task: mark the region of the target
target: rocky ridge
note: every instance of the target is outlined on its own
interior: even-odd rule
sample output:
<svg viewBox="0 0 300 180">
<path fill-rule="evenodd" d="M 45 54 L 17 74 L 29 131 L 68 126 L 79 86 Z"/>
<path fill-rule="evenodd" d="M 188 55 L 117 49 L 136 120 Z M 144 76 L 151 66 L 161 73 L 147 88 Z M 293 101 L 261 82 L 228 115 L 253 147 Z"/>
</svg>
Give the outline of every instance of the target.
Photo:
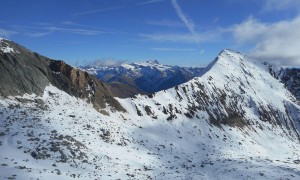
<svg viewBox="0 0 300 180">
<path fill-rule="evenodd" d="M 71 66 L 61 61 L 56 61 L 40 55 L 25 48 L 9 40 L 1 39 L 0 46 L 1 44 L 0 59 L 0 77 L 1 75 L 0 84 L 0 96 L 13 96 L 27 94 L 33 94 L 42 95 L 46 86 L 51 84 L 68 93 L 79 98 L 86 99 L 94 104 L 94 107 L 99 110 L 106 108 L 107 105 L 118 111 L 124 111 L 124 108 L 114 99 L 112 94 L 106 84 L 100 81 L 95 77 L 85 72 Z"/>
</svg>

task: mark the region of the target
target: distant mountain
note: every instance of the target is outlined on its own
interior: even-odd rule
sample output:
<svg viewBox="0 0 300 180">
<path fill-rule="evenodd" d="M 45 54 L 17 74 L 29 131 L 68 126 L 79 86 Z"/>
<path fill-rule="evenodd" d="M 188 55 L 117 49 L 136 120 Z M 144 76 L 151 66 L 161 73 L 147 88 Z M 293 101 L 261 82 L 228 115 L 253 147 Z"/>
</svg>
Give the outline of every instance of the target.
<svg viewBox="0 0 300 180">
<path fill-rule="evenodd" d="M 113 97 L 107 85 L 88 73 L 80 70 L 69 65 L 62 61 L 56 61 L 40 55 L 25 48 L 11 41 L 1 38 L 0 43 L 0 96 L 14 96 L 18 95 L 22 97 L 25 93 L 30 94 L 43 95 L 45 87 L 51 84 L 71 95 L 84 99 L 87 99 L 93 103 L 96 109 L 102 109 L 109 105 L 117 110 L 124 110 L 120 105 Z"/>
<path fill-rule="evenodd" d="M 82 66 L 80 68 L 95 76 L 101 80 L 108 83 L 113 86 L 116 86 L 121 88 L 125 88 L 130 91 L 125 94 L 121 92 L 115 92 L 115 95 L 119 97 L 130 97 L 139 93 L 147 94 L 167 89 L 186 82 L 197 76 L 201 76 L 203 72 L 203 68 L 197 67 L 184 67 L 165 65 L 160 64 L 157 60 L 153 61 L 148 61 L 140 63 L 124 63 L 118 66 L 110 67 L 106 67 L 90 64 L 92 65 Z"/>
<path fill-rule="evenodd" d="M 0 39 L 0 179 L 147 179 L 300 179 L 299 169 L 300 159 L 300 105 L 297 96 L 298 71 L 278 68 L 227 49 L 223 50 L 212 63 L 198 71 L 199 76 L 168 89 L 145 95 L 138 95 L 128 98 L 114 98 L 111 88 L 115 88 L 116 92 L 131 94 L 122 84 L 113 87 L 102 82 L 92 75 L 68 65 L 61 61 L 55 61 L 32 52 L 8 40 Z M 125 75 L 138 76 L 142 73 L 151 71 L 152 76 L 147 76 L 150 84 L 152 79 L 159 82 L 157 74 L 167 75 L 172 67 L 160 65 L 156 62 L 148 62 L 137 65 L 123 64 L 124 71 L 133 71 Z M 156 69 L 154 75 L 151 69 Z"/>
</svg>

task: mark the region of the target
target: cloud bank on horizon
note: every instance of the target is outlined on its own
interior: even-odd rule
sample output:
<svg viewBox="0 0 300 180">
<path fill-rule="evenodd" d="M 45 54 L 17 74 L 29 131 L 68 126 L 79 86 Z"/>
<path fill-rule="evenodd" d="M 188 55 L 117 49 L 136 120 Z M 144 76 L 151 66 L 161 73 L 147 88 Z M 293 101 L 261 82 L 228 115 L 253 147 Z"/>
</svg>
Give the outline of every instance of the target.
<svg viewBox="0 0 300 180">
<path fill-rule="evenodd" d="M 35 0 L 31 0 L 27 3 L 14 0 L 3 2 L 4 7 L 0 23 L 0 36 L 11 39 L 41 53 L 57 59 L 65 59 L 72 63 L 85 59 L 91 60 L 108 58 L 132 61 L 143 59 L 158 59 L 165 64 L 190 65 L 204 64 L 212 60 L 221 49 L 228 48 L 242 52 L 259 59 L 280 65 L 293 66 L 300 66 L 300 30 L 300 1 L 288 0 L 274 0 L 258 1 L 246 0 L 242 2 L 235 0 L 216 0 L 212 2 L 192 0 L 188 1 L 178 0 L 153 0 L 109 1 L 85 2 L 74 0 L 71 8 L 66 0 L 41 3 Z M 53 8 L 57 13 L 53 15 Z"/>
</svg>

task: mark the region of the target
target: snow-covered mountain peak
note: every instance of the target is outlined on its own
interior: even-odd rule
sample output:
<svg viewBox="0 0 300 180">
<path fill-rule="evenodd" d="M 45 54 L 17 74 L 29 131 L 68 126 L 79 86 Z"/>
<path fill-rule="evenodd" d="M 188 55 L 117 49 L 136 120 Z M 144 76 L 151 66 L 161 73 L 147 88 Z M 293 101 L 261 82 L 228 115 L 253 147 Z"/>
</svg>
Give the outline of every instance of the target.
<svg viewBox="0 0 300 180">
<path fill-rule="evenodd" d="M 239 62 L 247 59 L 248 58 L 244 55 L 238 52 L 233 51 L 229 49 L 225 49 L 221 51 L 217 58 L 219 62 L 217 63 L 226 63 L 224 62 L 228 63 L 228 61 L 235 62 Z"/>
<path fill-rule="evenodd" d="M 168 69 L 171 69 L 172 67 L 168 65 L 165 65 L 161 64 L 156 60 L 151 60 L 147 61 L 134 63 L 123 63 L 121 66 L 127 69 L 132 69 L 130 70 L 134 69 L 139 70 L 143 68 L 148 68 L 155 69 L 159 71 L 164 71 Z"/>
<path fill-rule="evenodd" d="M 146 61 L 146 63 L 153 64 L 160 64 L 158 60 L 150 60 Z"/>
<path fill-rule="evenodd" d="M 269 68 L 271 65 L 264 63 L 261 61 L 257 60 L 238 52 L 233 51 L 228 49 L 223 49 L 214 61 L 206 67 L 206 72 L 205 74 L 209 73 L 211 75 L 222 76 L 226 75 L 227 76 L 231 76 L 242 77 L 246 74 L 247 75 L 253 76 L 257 73 L 254 72 L 258 71 L 262 71 L 261 70 L 267 74 L 270 75 Z M 255 73 L 251 74 L 250 72 Z"/>
<path fill-rule="evenodd" d="M 202 76 L 211 77 L 218 77 L 219 80 L 234 75 L 234 76 L 238 76 L 242 75 L 243 72 L 244 74 L 245 69 L 252 67 L 253 68 L 258 68 L 256 67 L 261 66 L 266 67 L 260 63 L 258 65 L 257 62 L 249 57 L 238 52 L 233 51 L 229 49 L 223 49 L 215 59 L 215 60 L 210 63 L 209 65 L 204 68 L 202 72 L 198 77 Z"/>
</svg>

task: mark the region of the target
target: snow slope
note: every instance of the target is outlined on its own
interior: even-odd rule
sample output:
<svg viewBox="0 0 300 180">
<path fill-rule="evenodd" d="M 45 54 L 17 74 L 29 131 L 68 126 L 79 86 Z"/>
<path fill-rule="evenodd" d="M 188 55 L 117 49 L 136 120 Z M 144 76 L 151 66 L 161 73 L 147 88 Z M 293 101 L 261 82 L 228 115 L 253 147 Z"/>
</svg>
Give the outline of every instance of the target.
<svg viewBox="0 0 300 180">
<path fill-rule="evenodd" d="M 295 97 L 276 79 L 271 76 L 264 65 L 235 52 L 224 50 L 212 64 L 206 68 L 203 76 L 195 78 L 186 83 L 170 89 L 146 96 L 139 95 L 133 98 L 123 99 L 118 99 L 127 112 L 113 112 L 107 107 L 108 116 L 98 112 L 87 101 L 73 97 L 51 85 L 46 88 L 42 97 L 27 95 L 0 99 L 0 178 L 33 179 L 174 179 L 300 179 L 299 154 L 300 145 L 298 136 L 300 112 L 300 108 L 295 102 Z"/>
<path fill-rule="evenodd" d="M 91 105 L 82 100 L 70 96 L 52 86 L 46 89 L 43 97 L 28 96 L 21 98 L 29 100 L 25 103 L 20 103 L 15 98 L 1 99 L 1 134 L 0 159 L 1 163 L 0 174 L 1 178 L 15 177 L 19 179 L 37 178 L 42 179 L 71 179 L 75 178 L 82 179 L 114 179 L 118 178 L 133 179 L 145 179 L 149 178 L 160 179 L 221 179 L 225 178 L 236 179 L 255 179 L 264 178 L 277 179 L 282 178 L 296 179 L 300 178 L 299 165 L 292 162 L 299 157 L 299 142 L 285 135 L 283 131 L 279 129 L 276 133 L 269 123 L 262 123 L 264 130 L 255 127 L 256 132 L 225 126 L 221 129 L 211 125 L 206 121 L 195 118 L 189 119 L 182 117 L 172 122 L 163 119 L 141 118 L 125 114 L 114 113 L 109 117 L 101 114 L 94 110 Z M 34 99 L 41 99 L 46 103 L 42 108 Z M 46 106 L 47 110 L 43 110 Z"/>
</svg>

